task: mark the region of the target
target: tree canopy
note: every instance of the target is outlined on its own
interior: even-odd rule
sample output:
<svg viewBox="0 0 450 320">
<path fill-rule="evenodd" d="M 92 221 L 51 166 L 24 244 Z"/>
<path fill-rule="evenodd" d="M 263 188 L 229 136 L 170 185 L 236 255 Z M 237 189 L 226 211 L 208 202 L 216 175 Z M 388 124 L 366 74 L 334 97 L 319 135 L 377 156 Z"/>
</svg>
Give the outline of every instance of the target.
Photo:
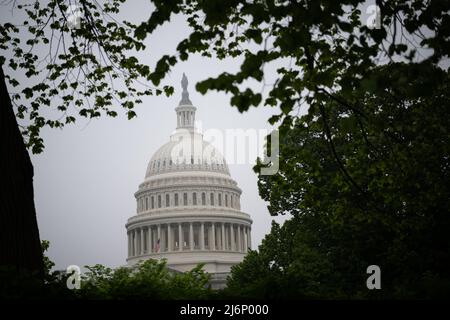
<svg viewBox="0 0 450 320">
<path fill-rule="evenodd" d="M 11 88 L 10 95 L 25 141 L 34 153 L 40 153 L 45 146 L 39 131 L 45 126 L 60 128 L 67 124 L 75 122 L 78 116 L 89 118 L 95 118 L 104 115 L 115 117 L 122 107 L 129 119 L 136 116 L 134 106 L 142 102 L 142 96 L 164 93 L 170 95 L 174 90 L 170 87 L 157 88 L 149 84 L 150 68 L 137 59 L 136 52 L 145 49 L 145 44 L 133 36 L 133 31 L 137 28 L 132 23 L 118 20 L 120 6 L 126 0 L 114 0 L 101 2 L 81 0 L 73 3 L 62 0 L 50 0 L 48 1 L 31 1 L 25 4 L 9 3 L 3 4 L 4 9 L 16 13 L 0 23 L 0 63 L 5 69 L 5 75 Z M 24 20 L 18 22 L 17 17 Z"/>
<path fill-rule="evenodd" d="M 242 265 L 235 267 L 231 287 L 244 295 L 279 295 L 283 297 L 350 298 L 363 298 L 377 296 L 388 298 L 437 298 L 450 295 L 450 237 L 448 233 L 450 226 L 450 206 L 448 181 L 450 177 L 449 155 L 450 123 L 448 117 L 443 117 L 450 102 L 448 94 L 450 87 L 449 74 L 439 69 L 420 65 L 417 70 L 402 63 L 379 68 L 380 83 L 375 91 L 361 91 L 353 93 L 364 106 L 364 117 L 357 113 L 349 113 L 347 108 L 332 99 L 320 106 L 313 106 L 308 114 L 295 120 L 292 129 L 283 129 L 280 135 L 280 156 L 282 165 L 276 175 L 259 177 L 259 193 L 269 204 L 271 215 L 290 214 L 294 217 L 282 226 L 274 224 L 271 232 L 265 239 L 257 252 L 248 255 Z M 372 292 L 366 289 L 366 268 L 370 265 L 379 265 L 382 271 L 382 292 Z M 396 95 L 391 94 L 393 83 L 398 83 L 398 77 L 406 77 L 408 83 L 396 89 Z M 267 290 L 273 286 L 283 287 L 285 290 Z M 258 173 L 261 165 L 254 168 Z"/>
<path fill-rule="evenodd" d="M 151 299 L 155 300 L 202 299 L 212 298 L 217 295 L 209 286 L 210 275 L 202 270 L 203 265 L 199 265 L 187 272 L 177 272 L 168 268 L 165 260 L 159 261 L 152 259 L 146 260 L 132 267 L 119 267 L 114 269 L 99 264 L 92 266 L 85 266 L 86 271 L 80 275 L 80 283 L 78 288 L 68 289 L 67 282 L 73 283 L 75 279 L 68 279 L 75 274 L 51 270 L 54 264 L 45 254 L 49 246 L 49 241 L 43 241 L 42 246 L 44 254 L 45 268 L 45 282 L 40 282 L 33 273 L 22 273 L 20 280 L 10 269 L 0 268 L 0 299 L 41 299 L 45 298 L 52 299 L 81 300 L 91 299 L 112 300 L 134 300 Z"/>
<path fill-rule="evenodd" d="M 197 88 L 202 94 L 211 89 L 231 93 L 231 105 L 237 107 L 241 112 L 260 105 L 279 108 L 282 113 L 272 118 L 271 123 L 283 119 L 290 121 L 290 111 L 302 104 L 311 105 L 330 95 L 349 104 L 355 102 L 351 92 L 361 87 L 369 88 L 377 84 L 370 76 L 372 70 L 381 64 L 396 62 L 439 64 L 448 57 L 450 28 L 449 3 L 440 1 L 375 1 L 379 11 L 380 27 L 373 27 L 369 16 L 363 17 L 371 3 L 360 0 L 332 1 L 290 1 L 284 2 L 270 0 L 258 1 L 212 1 L 154 1 L 156 8 L 147 21 L 139 25 L 135 31 L 136 39 L 144 39 L 148 35 L 157 31 L 157 27 L 168 22 L 174 14 L 184 14 L 191 29 L 189 36 L 178 44 L 176 54 L 162 56 L 150 78 L 156 86 L 177 61 L 185 61 L 193 54 L 200 54 L 205 57 L 221 59 L 233 57 L 244 57 L 238 73 L 225 72 L 214 78 L 207 79 L 197 84 Z M 277 69 L 277 78 L 265 97 L 244 85 L 248 79 L 264 83 L 266 65 L 284 60 L 286 65 Z"/>
</svg>

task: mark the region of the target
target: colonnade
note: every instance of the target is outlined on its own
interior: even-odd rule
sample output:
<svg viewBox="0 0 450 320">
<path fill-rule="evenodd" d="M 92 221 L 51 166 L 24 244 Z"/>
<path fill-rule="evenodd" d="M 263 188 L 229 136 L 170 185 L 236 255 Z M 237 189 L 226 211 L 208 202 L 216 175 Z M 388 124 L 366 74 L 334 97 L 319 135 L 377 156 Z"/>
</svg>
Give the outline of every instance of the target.
<svg viewBox="0 0 450 320">
<path fill-rule="evenodd" d="M 156 209 L 171 207 L 194 206 L 204 206 L 227 207 L 240 210 L 240 203 L 239 194 L 236 192 L 221 192 L 216 190 L 204 191 L 196 190 L 192 192 L 190 191 L 179 192 L 175 191 L 171 192 L 161 192 L 149 193 L 144 195 L 140 195 L 137 200 L 137 211 L 138 213 Z"/>
<path fill-rule="evenodd" d="M 250 226 L 244 224 L 225 222 L 206 222 L 192 222 L 151 224 L 146 226 L 134 228 L 128 231 L 128 257 L 133 257 L 148 254 L 153 254 L 165 252 L 188 251 L 202 250 L 216 251 L 247 252 L 251 247 L 251 231 Z"/>
</svg>

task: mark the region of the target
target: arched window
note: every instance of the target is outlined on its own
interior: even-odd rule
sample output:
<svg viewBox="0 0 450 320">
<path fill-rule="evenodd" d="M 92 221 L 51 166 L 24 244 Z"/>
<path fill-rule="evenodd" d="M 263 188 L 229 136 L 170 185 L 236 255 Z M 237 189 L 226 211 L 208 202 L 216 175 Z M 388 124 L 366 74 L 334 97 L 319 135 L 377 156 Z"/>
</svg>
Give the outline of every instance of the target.
<svg viewBox="0 0 450 320">
<path fill-rule="evenodd" d="M 222 206 L 222 194 L 219 193 L 218 196 L 218 205 L 221 206 Z"/>
<path fill-rule="evenodd" d="M 210 196 L 210 205 L 214 205 L 214 193 L 211 193 Z"/>
<path fill-rule="evenodd" d="M 197 205 L 197 196 L 195 191 L 193 194 L 193 205 Z"/>
<path fill-rule="evenodd" d="M 170 203 L 170 198 L 169 194 L 166 194 L 166 207 L 169 207 Z"/>
<path fill-rule="evenodd" d="M 187 206 L 188 202 L 187 197 L 187 193 L 184 193 L 183 196 L 183 205 L 186 206 Z"/>
<path fill-rule="evenodd" d="M 202 205 L 206 205 L 206 196 L 204 192 L 202 194 Z"/>
<path fill-rule="evenodd" d="M 161 208 L 162 205 L 161 200 L 161 195 L 158 195 L 158 208 Z"/>
<path fill-rule="evenodd" d="M 178 194 L 179 193 L 175 193 L 174 199 L 175 203 L 175 206 L 178 206 L 179 205 Z"/>
</svg>

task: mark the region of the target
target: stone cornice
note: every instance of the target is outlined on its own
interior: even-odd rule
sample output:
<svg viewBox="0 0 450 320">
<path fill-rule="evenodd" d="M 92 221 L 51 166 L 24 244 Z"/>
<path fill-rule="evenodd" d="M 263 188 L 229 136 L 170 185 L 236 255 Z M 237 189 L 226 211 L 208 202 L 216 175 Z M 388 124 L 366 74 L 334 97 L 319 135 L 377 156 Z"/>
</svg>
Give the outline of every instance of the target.
<svg viewBox="0 0 450 320">
<path fill-rule="evenodd" d="M 181 192 L 186 191 L 196 191 L 200 192 L 209 191 L 218 191 L 220 190 L 224 192 L 234 192 L 241 196 L 242 192 L 240 188 L 233 186 L 229 186 L 216 184 L 216 185 L 211 184 L 207 185 L 203 184 L 172 184 L 168 185 L 159 185 L 161 186 L 140 189 L 133 194 L 137 198 L 144 194 L 151 193 L 161 193 L 179 191 Z"/>
<path fill-rule="evenodd" d="M 170 214 L 166 213 L 162 214 L 142 214 L 134 216 L 128 219 L 126 226 L 127 229 L 131 227 L 143 227 L 149 224 L 183 223 L 190 222 L 220 222 L 229 223 L 244 224 L 250 227 L 252 223 L 252 220 L 248 214 L 242 212 L 236 213 L 227 212 L 215 213 L 206 212 L 206 213 L 195 211 L 186 212 L 180 211 L 182 212 L 174 212 Z"/>
<path fill-rule="evenodd" d="M 203 185 L 208 184 L 215 185 L 220 184 L 226 186 L 231 186 L 239 189 L 236 182 L 229 176 L 225 175 L 209 174 L 203 171 L 195 172 L 190 171 L 179 174 L 172 172 L 169 174 L 154 176 L 150 179 L 147 179 L 139 185 L 139 189 L 145 189 L 165 185 L 180 185 L 199 184 Z"/>
</svg>

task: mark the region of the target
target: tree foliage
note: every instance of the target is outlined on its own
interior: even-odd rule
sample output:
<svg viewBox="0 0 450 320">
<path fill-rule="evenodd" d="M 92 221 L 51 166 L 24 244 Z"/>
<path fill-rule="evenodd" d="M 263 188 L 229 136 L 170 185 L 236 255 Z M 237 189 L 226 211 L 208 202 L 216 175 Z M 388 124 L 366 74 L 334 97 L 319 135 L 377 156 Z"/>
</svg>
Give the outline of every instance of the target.
<svg viewBox="0 0 450 320">
<path fill-rule="evenodd" d="M 135 52 L 146 49 L 144 43 L 133 38 L 133 31 L 136 27 L 131 22 L 117 20 L 117 15 L 124 0 L 113 0 L 102 2 L 81 0 L 73 3 L 62 0 L 50 0 L 46 1 L 28 1 L 23 4 L 5 3 L 2 10 L 12 10 L 11 20 L 0 23 L 0 63 L 3 67 L 11 89 L 10 94 L 23 134 L 28 146 L 35 153 L 42 152 L 44 145 L 39 131 L 45 126 L 60 128 L 67 124 L 75 122 L 78 116 L 89 118 L 95 118 L 104 115 L 115 117 L 122 107 L 129 119 L 136 116 L 134 109 L 135 105 L 141 103 L 143 96 L 162 93 L 171 94 L 173 90 L 169 87 L 157 88 L 148 85 L 150 68 L 136 59 Z M 17 16 L 24 21 L 17 22 Z"/>
<path fill-rule="evenodd" d="M 450 295 L 450 210 L 449 190 L 450 168 L 450 119 L 442 116 L 450 103 L 448 94 L 450 87 L 449 75 L 440 69 L 419 65 L 414 68 L 402 63 L 379 68 L 372 76 L 380 81 L 374 91 L 353 92 L 364 108 L 364 117 L 355 112 L 349 113 L 346 107 L 332 99 L 324 100 L 322 106 L 313 105 L 308 115 L 296 119 L 291 129 L 283 129 L 280 135 L 280 158 L 283 164 L 277 174 L 272 176 L 259 176 L 259 191 L 264 200 L 270 202 L 269 211 L 273 215 L 290 213 L 293 217 L 281 227 L 274 223 L 271 232 L 262 243 L 259 252 L 249 255 L 241 266 L 235 267 L 231 287 L 244 295 L 261 294 L 265 291 L 257 288 L 268 279 L 274 279 L 275 285 L 286 290 L 266 292 L 277 297 L 365 298 L 370 297 L 399 298 L 437 298 Z M 382 273 L 382 290 L 369 291 L 366 287 L 367 267 L 374 264 L 380 266 Z M 408 79 L 403 87 L 391 86 L 401 81 L 398 77 Z M 258 173 L 263 165 L 254 167 Z"/>
<path fill-rule="evenodd" d="M 132 268 L 128 267 L 121 267 L 114 270 L 100 265 L 96 265 L 88 268 L 88 272 L 84 274 L 80 290 L 76 291 L 76 297 L 86 299 L 204 299 L 212 295 L 208 283 L 210 276 L 202 270 L 202 264 L 189 271 L 183 273 L 169 270 L 164 260 L 160 261 L 149 259 Z"/>
<path fill-rule="evenodd" d="M 309 0 L 280 2 L 272 0 L 250 1 L 154 1 L 156 8 L 148 20 L 139 25 L 135 31 L 136 39 L 143 39 L 149 34 L 156 32 L 158 26 L 170 21 L 173 14 L 184 14 L 191 29 L 190 35 L 178 44 L 176 54 L 162 56 L 150 78 L 156 86 L 176 62 L 187 60 L 192 54 L 221 59 L 243 57 L 239 72 L 233 73 L 226 72 L 197 84 L 197 90 L 205 94 L 209 89 L 231 93 L 231 104 L 243 112 L 254 106 L 279 107 L 281 113 L 271 119 L 272 123 L 284 118 L 288 123 L 291 119 L 291 111 L 303 104 L 310 105 L 320 101 L 324 94 L 335 95 L 338 90 L 341 101 L 352 100 L 352 91 L 375 84 L 366 77 L 379 65 L 396 61 L 419 62 L 436 65 L 448 58 L 450 27 L 450 3 L 436 0 L 425 2 L 419 0 L 399 1 L 376 1 L 380 11 L 381 28 L 371 28 L 369 17 L 363 18 L 369 4 L 362 0 L 326 1 Z M 281 64 L 277 71 L 277 77 L 264 98 L 261 93 L 245 86 L 249 80 L 265 83 L 265 66 Z"/>
<path fill-rule="evenodd" d="M 0 268 L 0 299 L 54 299 L 79 300 L 93 299 L 110 300 L 158 300 L 205 299 L 214 297 L 218 294 L 213 292 L 209 285 L 210 275 L 203 271 L 203 265 L 199 264 L 191 270 L 186 272 L 178 272 L 168 268 L 165 260 L 158 261 L 151 259 L 142 262 L 132 267 L 127 266 L 114 269 L 99 264 L 92 266 L 84 266 L 88 270 L 81 275 L 80 288 L 70 290 L 67 286 L 68 277 L 73 275 L 57 270 L 51 270 L 55 265 L 45 254 L 49 246 L 49 241 L 42 241 L 42 248 L 44 253 L 45 271 L 46 271 L 44 283 L 32 273 L 24 272 L 19 276 L 12 270 Z"/>
</svg>

